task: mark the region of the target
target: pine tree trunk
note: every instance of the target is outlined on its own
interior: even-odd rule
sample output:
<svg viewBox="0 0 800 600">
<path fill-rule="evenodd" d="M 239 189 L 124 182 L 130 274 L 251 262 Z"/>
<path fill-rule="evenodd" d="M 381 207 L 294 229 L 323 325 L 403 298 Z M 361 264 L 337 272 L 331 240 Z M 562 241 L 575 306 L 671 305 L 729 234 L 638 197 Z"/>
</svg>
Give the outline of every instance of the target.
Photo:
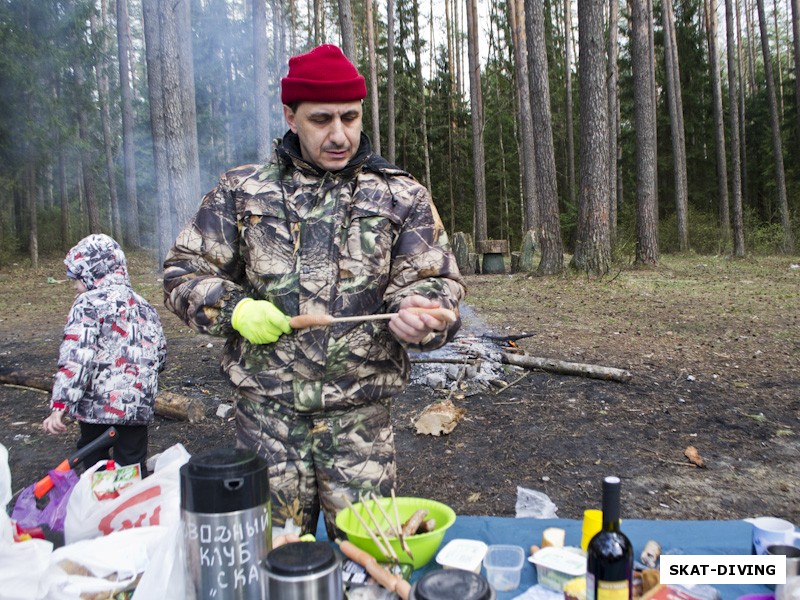
<svg viewBox="0 0 800 600">
<path fill-rule="evenodd" d="M 371 133 L 372 145 L 376 154 L 381 155 L 380 120 L 380 98 L 379 93 L 377 60 L 375 44 L 374 17 L 374 0 L 365 0 L 366 4 L 367 20 L 367 32 L 368 54 L 370 77 L 370 99 L 372 132 Z"/>
<path fill-rule="evenodd" d="M 717 0 L 705 0 L 704 4 L 706 19 L 709 60 L 709 65 L 712 81 L 712 90 L 714 106 L 715 147 L 718 199 L 718 213 L 722 248 L 727 249 L 730 242 L 730 223 L 727 166 L 725 144 L 725 130 L 723 118 L 723 109 L 721 80 L 717 44 L 717 25 L 716 12 Z"/>
<path fill-rule="evenodd" d="M 746 71 L 745 66 L 744 55 L 742 47 L 742 33 L 739 0 L 735 0 L 736 22 L 736 39 L 738 39 L 736 47 L 738 66 L 738 71 L 739 93 L 738 97 L 739 105 L 740 145 L 741 195 L 743 204 L 747 204 L 749 195 L 748 176 L 747 145 L 746 125 L 747 121 L 746 114 L 746 100 L 747 92 L 745 82 L 745 75 Z"/>
<path fill-rule="evenodd" d="M 153 146 L 154 169 L 156 184 L 156 211 L 158 219 L 158 261 L 161 265 L 178 233 L 178 226 L 169 196 L 169 181 L 167 167 L 166 138 L 164 117 L 161 40 L 160 25 L 158 10 L 158 0 L 142 0 L 145 46 L 147 62 L 149 67 L 147 71 L 151 133 Z"/>
<path fill-rule="evenodd" d="M 791 0 L 792 40 L 793 38 L 795 85 L 795 118 L 797 151 L 800 156 L 800 0 Z"/>
<path fill-rule="evenodd" d="M 393 164 L 395 163 L 396 150 L 395 129 L 395 69 L 394 60 L 395 46 L 394 23 L 394 0 L 387 0 L 387 147 L 386 159 Z"/>
<path fill-rule="evenodd" d="M 354 30 L 352 10 L 350 0 L 338 0 L 339 14 L 339 20 L 342 43 L 342 52 L 355 64 L 357 64 L 357 55 Z"/>
<path fill-rule="evenodd" d="M 764 66 L 772 136 L 773 159 L 775 172 L 775 182 L 777 190 L 778 202 L 783 230 L 782 251 L 787 254 L 794 253 L 794 241 L 787 197 L 780 124 L 772 64 L 769 48 L 769 44 L 764 6 L 764 0 L 756 0 L 758 15 Z"/>
<path fill-rule="evenodd" d="M 657 228 L 658 222 L 657 200 L 655 184 L 656 159 L 655 112 L 651 64 L 653 60 L 649 38 L 647 0 L 629 0 L 631 19 L 631 28 L 630 37 L 633 73 L 634 103 L 634 127 L 636 134 L 636 263 L 642 265 L 656 265 L 659 257 Z"/>
<path fill-rule="evenodd" d="M 88 119 L 85 111 L 83 99 L 84 95 L 85 77 L 82 65 L 76 64 L 73 69 L 75 82 L 76 96 L 79 100 L 76 104 L 76 114 L 78 125 L 78 135 L 80 142 L 81 166 L 82 164 L 81 174 L 86 198 L 87 212 L 90 233 L 102 233 L 94 176 L 92 168 L 94 161 L 94 150 L 95 145 L 90 138 Z"/>
<path fill-rule="evenodd" d="M 686 184 L 687 178 L 685 152 L 685 135 L 683 125 L 683 113 L 680 86 L 681 86 L 676 41 L 674 17 L 671 0 L 662 0 L 662 18 L 664 33 L 664 42 L 665 68 L 671 130 L 671 136 L 673 155 L 673 165 L 675 201 L 679 246 L 679 251 L 684 252 L 688 250 L 688 227 L 687 218 L 688 202 Z"/>
<path fill-rule="evenodd" d="M 575 158 L 574 137 L 572 75 L 572 63 L 573 59 L 572 48 L 572 5 L 571 0 L 564 0 L 564 6 L 565 56 L 564 60 L 565 82 L 566 141 L 567 145 L 567 173 L 568 197 L 571 203 L 575 204 L 576 194 Z"/>
<path fill-rule="evenodd" d="M 133 98 L 130 77 L 131 62 L 130 58 L 129 37 L 128 0 L 116 0 L 118 55 L 122 118 L 123 163 L 124 167 L 125 197 L 127 217 L 125 225 L 125 240 L 129 246 L 136 247 L 141 246 L 140 232 L 135 153 Z"/>
<path fill-rule="evenodd" d="M 618 34 L 619 0 L 609 0 L 609 31 L 607 57 L 607 80 L 609 135 L 609 212 L 610 232 L 612 247 L 616 237 L 619 196 L 618 177 L 619 167 L 617 157 L 619 148 L 618 141 L 619 118 L 618 107 L 618 82 L 619 78 L 618 59 Z"/>
<path fill-rule="evenodd" d="M 39 263 L 38 222 L 38 215 L 35 188 L 35 170 L 32 162 L 28 162 L 25 167 L 25 179 L 26 183 L 25 187 L 26 203 L 29 216 L 29 234 L 28 238 L 29 242 L 28 247 L 31 265 L 34 270 L 38 269 Z"/>
<path fill-rule="evenodd" d="M 419 31 L 419 4 L 418 0 L 413 0 L 412 4 L 413 12 L 414 47 L 416 80 L 420 95 L 420 103 L 419 107 L 421 115 L 421 131 L 423 155 L 425 171 L 424 176 L 425 185 L 432 194 L 431 179 L 431 168 L 428 135 L 427 124 L 427 116 L 425 92 L 425 87 L 422 70 L 421 51 L 421 45 Z"/>
<path fill-rule="evenodd" d="M 527 47 L 527 34 L 526 29 L 529 22 L 525 15 L 524 0 L 510 0 L 509 12 L 511 19 L 511 27 L 513 44 L 517 94 L 517 110 L 520 127 L 520 169 L 522 185 L 522 197 L 523 215 L 522 232 L 531 231 L 538 243 L 538 201 L 536 191 L 534 141 L 531 98 L 530 91 L 529 54 Z"/>
<path fill-rule="evenodd" d="M 579 56 L 580 89 L 579 93 L 580 109 L 580 175 L 578 209 L 578 224 L 572 266 L 593 276 L 600 276 L 609 272 L 611 261 L 609 214 L 609 176 L 607 99 L 604 27 L 603 18 L 605 0 L 581 0 L 578 4 L 578 21 L 580 45 Z"/>
<path fill-rule="evenodd" d="M 563 248 L 558 200 L 557 178 L 552 130 L 548 69 L 545 40 L 544 12 L 542 3 L 535 0 L 527 0 L 525 3 L 528 32 L 527 39 L 530 69 L 530 97 L 534 137 L 534 153 L 536 164 L 537 199 L 539 211 L 539 232 L 538 237 L 541 247 L 541 258 L 538 270 L 539 274 L 548 275 L 560 273 L 564 267 Z"/>
<path fill-rule="evenodd" d="M 267 19 L 267 0 L 253 0 L 252 12 L 253 24 L 254 109 L 255 115 L 256 157 L 259 162 L 268 160 L 271 147 L 270 124 L 270 78 L 268 56 Z"/>
<path fill-rule="evenodd" d="M 111 119 L 109 101 L 108 58 L 108 47 L 106 35 L 107 21 L 106 0 L 101 0 L 101 21 L 102 31 L 98 31 L 94 12 L 90 13 L 90 26 L 94 43 L 101 51 L 95 66 L 96 77 L 98 84 L 98 97 L 101 108 L 101 120 L 106 170 L 111 208 L 111 228 L 112 236 L 121 244 L 123 237 L 116 182 L 116 171 L 113 154 L 113 141 L 111 131 Z"/>
<path fill-rule="evenodd" d="M 475 203 L 474 207 L 475 227 L 475 243 L 486 240 L 488 235 L 487 221 L 486 190 L 483 126 L 484 126 L 481 88 L 480 65 L 478 50 L 477 8 L 474 0 L 467 0 L 466 12 L 467 24 L 468 61 L 470 80 L 470 95 L 474 181 Z"/>
<path fill-rule="evenodd" d="M 732 169 L 731 174 L 732 207 L 733 215 L 733 252 L 735 257 L 743 257 L 745 253 L 743 225 L 739 138 L 739 112 L 737 104 L 740 80 L 739 80 L 735 55 L 735 34 L 733 22 L 733 11 L 732 0 L 725 0 L 726 16 L 727 57 L 728 77 L 729 112 L 730 152 Z"/>
<path fill-rule="evenodd" d="M 781 54 L 781 41 L 778 23 L 778 5 L 777 0 L 773 0 L 773 15 L 775 35 L 776 63 L 778 74 L 778 87 L 777 87 L 781 120 L 783 120 L 785 110 L 784 109 L 783 73 Z"/>
</svg>

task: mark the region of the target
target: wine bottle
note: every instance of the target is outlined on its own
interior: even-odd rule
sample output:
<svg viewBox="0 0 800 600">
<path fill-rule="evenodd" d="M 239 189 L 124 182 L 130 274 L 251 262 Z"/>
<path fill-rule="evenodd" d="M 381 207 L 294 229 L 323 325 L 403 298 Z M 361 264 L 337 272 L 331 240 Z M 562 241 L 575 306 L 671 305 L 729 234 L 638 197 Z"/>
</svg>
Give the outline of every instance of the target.
<svg viewBox="0 0 800 600">
<path fill-rule="evenodd" d="M 632 596 L 633 568 L 633 552 L 631 543 L 620 528 L 620 477 L 610 476 L 604 479 L 602 497 L 602 528 L 590 541 L 587 548 L 586 600 L 630 600 Z"/>
</svg>

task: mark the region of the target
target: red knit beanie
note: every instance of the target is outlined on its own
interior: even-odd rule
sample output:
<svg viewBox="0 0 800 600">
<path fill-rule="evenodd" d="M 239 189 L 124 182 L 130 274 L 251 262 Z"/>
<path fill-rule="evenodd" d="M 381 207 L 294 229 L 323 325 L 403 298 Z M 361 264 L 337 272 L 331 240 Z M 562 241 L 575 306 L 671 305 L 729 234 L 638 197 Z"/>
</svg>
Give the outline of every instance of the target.
<svg viewBox="0 0 800 600">
<path fill-rule="evenodd" d="M 337 46 L 326 44 L 317 47 L 307 53 L 290 58 L 288 75 L 281 80 L 282 89 L 281 100 L 283 104 L 305 101 L 328 102 L 344 102 L 365 99 L 367 92 L 364 78 Z"/>
</svg>

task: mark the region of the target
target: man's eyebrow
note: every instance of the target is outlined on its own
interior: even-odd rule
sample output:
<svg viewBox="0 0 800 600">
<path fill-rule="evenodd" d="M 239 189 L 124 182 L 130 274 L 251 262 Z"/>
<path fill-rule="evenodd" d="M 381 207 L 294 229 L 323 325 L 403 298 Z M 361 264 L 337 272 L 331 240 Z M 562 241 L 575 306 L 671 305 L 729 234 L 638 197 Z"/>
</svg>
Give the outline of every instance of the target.
<svg viewBox="0 0 800 600">
<path fill-rule="evenodd" d="M 325 110 L 312 111 L 314 112 L 309 113 L 309 118 L 320 118 L 318 117 L 331 118 L 336 114 L 334 112 Z M 342 118 L 359 116 L 360 111 L 356 109 L 351 109 L 341 114 Z"/>
</svg>

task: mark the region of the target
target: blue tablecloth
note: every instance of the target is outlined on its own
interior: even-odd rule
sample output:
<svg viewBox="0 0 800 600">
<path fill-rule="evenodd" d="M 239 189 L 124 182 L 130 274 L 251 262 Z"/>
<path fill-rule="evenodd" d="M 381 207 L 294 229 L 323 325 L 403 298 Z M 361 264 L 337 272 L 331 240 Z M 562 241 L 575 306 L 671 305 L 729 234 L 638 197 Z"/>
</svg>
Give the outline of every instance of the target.
<svg viewBox="0 0 800 600">
<path fill-rule="evenodd" d="M 630 520 L 624 519 L 621 528 L 634 545 L 634 557 L 637 559 L 647 541 L 652 539 L 660 543 L 665 554 L 751 555 L 752 524 L 742 521 L 684 521 Z M 522 546 L 527 557 L 529 547 L 533 544 L 540 545 L 543 530 L 548 527 L 560 527 L 566 531 L 566 545 L 579 547 L 581 535 L 581 521 L 569 519 L 545 519 L 474 516 L 458 516 L 453 526 L 446 532 L 442 546 L 452 539 L 463 538 L 480 540 L 488 544 L 513 544 Z M 735 600 L 741 595 L 754 593 L 773 593 L 766 585 L 728 585 L 714 585 L 724 600 Z M 498 600 L 509 600 L 521 594 L 536 583 L 535 565 L 525 561 L 519 588 L 511 592 L 501 592 L 497 594 Z M 412 574 L 412 583 L 429 570 L 440 568 L 434 561 Z"/>
</svg>

